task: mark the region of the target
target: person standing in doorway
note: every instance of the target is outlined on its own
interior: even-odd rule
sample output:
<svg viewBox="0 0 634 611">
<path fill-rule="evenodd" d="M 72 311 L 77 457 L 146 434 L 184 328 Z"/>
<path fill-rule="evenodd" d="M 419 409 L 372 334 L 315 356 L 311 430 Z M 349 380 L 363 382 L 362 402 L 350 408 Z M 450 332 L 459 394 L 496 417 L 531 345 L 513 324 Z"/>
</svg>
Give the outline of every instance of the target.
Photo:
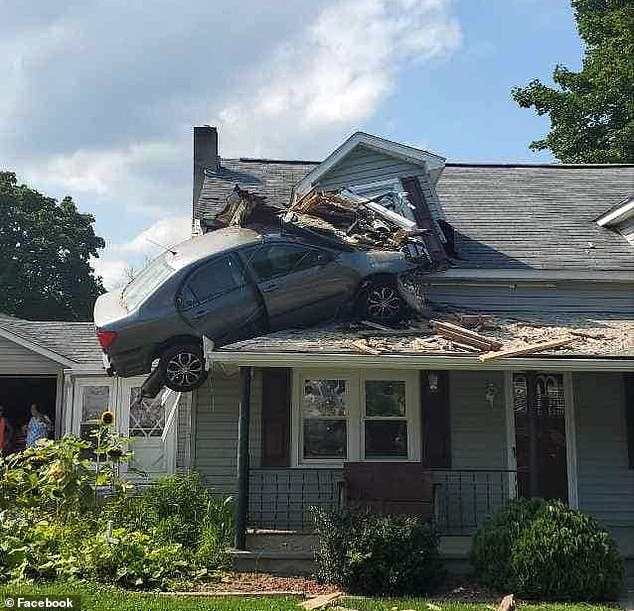
<svg viewBox="0 0 634 611">
<path fill-rule="evenodd" d="M 47 438 L 48 433 L 52 428 L 52 423 L 49 417 L 45 414 L 41 412 L 36 404 L 32 404 L 30 409 L 31 411 L 31 417 L 27 426 L 27 430 L 26 447 L 29 448 L 36 446 L 38 440 Z"/>
<path fill-rule="evenodd" d="M 6 455 L 10 453 L 11 449 L 13 433 L 13 429 L 8 419 L 5 414 L 5 410 L 3 406 L 0 406 L 0 455 Z"/>
</svg>

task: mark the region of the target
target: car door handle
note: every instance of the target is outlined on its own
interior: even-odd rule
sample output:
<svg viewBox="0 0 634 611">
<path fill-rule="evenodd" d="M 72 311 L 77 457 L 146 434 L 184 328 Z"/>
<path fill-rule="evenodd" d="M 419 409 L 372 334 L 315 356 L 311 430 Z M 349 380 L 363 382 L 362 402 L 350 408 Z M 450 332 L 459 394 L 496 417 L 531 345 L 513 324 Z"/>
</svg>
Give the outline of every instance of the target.
<svg viewBox="0 0 634 611">
<path fill-rule="evenodd" d="M 273 291 L 279 288 L 279 286 L 277 282 L 272 282 L 261 285 L 261 292 L 264 293 L 268 293 Z"/>
</svg>

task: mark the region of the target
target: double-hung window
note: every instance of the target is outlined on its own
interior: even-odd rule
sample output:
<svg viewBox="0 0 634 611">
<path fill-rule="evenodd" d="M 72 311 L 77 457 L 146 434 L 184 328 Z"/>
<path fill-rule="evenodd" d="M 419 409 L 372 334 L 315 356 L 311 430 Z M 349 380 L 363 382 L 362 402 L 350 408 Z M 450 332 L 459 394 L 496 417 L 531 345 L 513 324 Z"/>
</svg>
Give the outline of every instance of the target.
<svg viewBox="0 0 634 611">
<path fill-rule="evenodd" d="M 416 372 L 329 372 L 321 370 L 301 370 L 294 373 L 294 414 L 295 438 L 294 458 L 297 465 L 327 465 L 340 464 L 346 461 L 386 461 L 391 460 L 412 461 L 420 459 L 420 408 L 418 396 L 418 378 Z"/>
</svg>

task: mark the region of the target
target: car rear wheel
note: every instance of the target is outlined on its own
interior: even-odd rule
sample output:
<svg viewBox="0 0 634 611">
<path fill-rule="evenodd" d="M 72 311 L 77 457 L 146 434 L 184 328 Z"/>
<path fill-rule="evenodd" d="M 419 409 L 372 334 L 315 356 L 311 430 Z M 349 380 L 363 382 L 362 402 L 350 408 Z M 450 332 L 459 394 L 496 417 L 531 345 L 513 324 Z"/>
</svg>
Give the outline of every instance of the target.
<svg viewBox="0 0 634 611">
<path fill-rule="evenodd" d="M 207 377 L 208 373 L 205 367 L 205 361 L 201 347 L 195 344 L 180 344 L 168 348 L 161 354 L 158 366 L 164 385 L 173 390 L 180 392 L 188 392 L 197 388 L 203 384 Z"/>
<path fill-rule="evenodd" d="M 368 287 L 363 290 L 360 296 L 359 307 L 360 314 L 364 317 L 376 322 L 383 323 L 391 323 L 399 321 L 403 317 L 405 310 L 405 303 L 398 289 L 395 281 L 385 280 L 372 282 Z"/>
</svg>

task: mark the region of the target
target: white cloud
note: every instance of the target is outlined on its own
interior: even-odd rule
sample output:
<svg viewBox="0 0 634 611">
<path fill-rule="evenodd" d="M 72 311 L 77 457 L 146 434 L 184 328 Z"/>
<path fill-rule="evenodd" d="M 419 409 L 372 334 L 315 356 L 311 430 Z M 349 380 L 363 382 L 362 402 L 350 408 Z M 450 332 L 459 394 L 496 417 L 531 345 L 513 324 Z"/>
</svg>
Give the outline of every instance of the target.
<svg viewBox="0 0 634 611">
<path fill-rule="evenodd" d="M 222 152 L 237 155 L 286 155 L 290 153 L 304 157 L 325 154 L 324 145 L 333 135 L 346 133 L 370 117 L 382 101 L 393 92 L 398 73 L 409 64 L 448 54 L 460 44 L 460 30 L 456 20 L 450 16 L 450 0 L 342 0 L 324 9 L 314 23 L 277 49 L 270 60 L 259 68 L 257 76 L 217 113 L 217 122 L 221 127 Z"/>
<path fill-rule="evenodd" d="M 121 280 L 130 264 L 137 268 L 153 252 L 144 236 L 166 244 L 187 235 L 191 205 L 191 125 L 204 123 L 219 124 L 222 155 L 321 157 L 353 130 L 362 126 L 395 91 L 399 76 L 412 64 L 446 56 L 460 45 L 460 29 L 452 13 L 452 0 L 281 0 L 274 2 L 219 0 L 162 1 L 131 3 L 127 0 L 60 0 L 48 3 L 35 0 L 21 0 L 0 21 L 0 160 L 37 188 L 53 195 L 71 194 L 81 207 L 94 213 L 109 245 L 95 264 L 109 286 Z"/>
<path fill-rule="evenodd" d="M 96 274 L 102 276 L 105 287 L 110 290 L 120 287 L 128 281 L 131 275 L 138 273 L 149 261 L 168 248 L 188 239 L 191 235 L 191 217 L 187 215 L 161 218 L 139 233 L 131 241 L 120 243 L 109 243 L 103 256 L 92 261 Z"/>
</svg>

